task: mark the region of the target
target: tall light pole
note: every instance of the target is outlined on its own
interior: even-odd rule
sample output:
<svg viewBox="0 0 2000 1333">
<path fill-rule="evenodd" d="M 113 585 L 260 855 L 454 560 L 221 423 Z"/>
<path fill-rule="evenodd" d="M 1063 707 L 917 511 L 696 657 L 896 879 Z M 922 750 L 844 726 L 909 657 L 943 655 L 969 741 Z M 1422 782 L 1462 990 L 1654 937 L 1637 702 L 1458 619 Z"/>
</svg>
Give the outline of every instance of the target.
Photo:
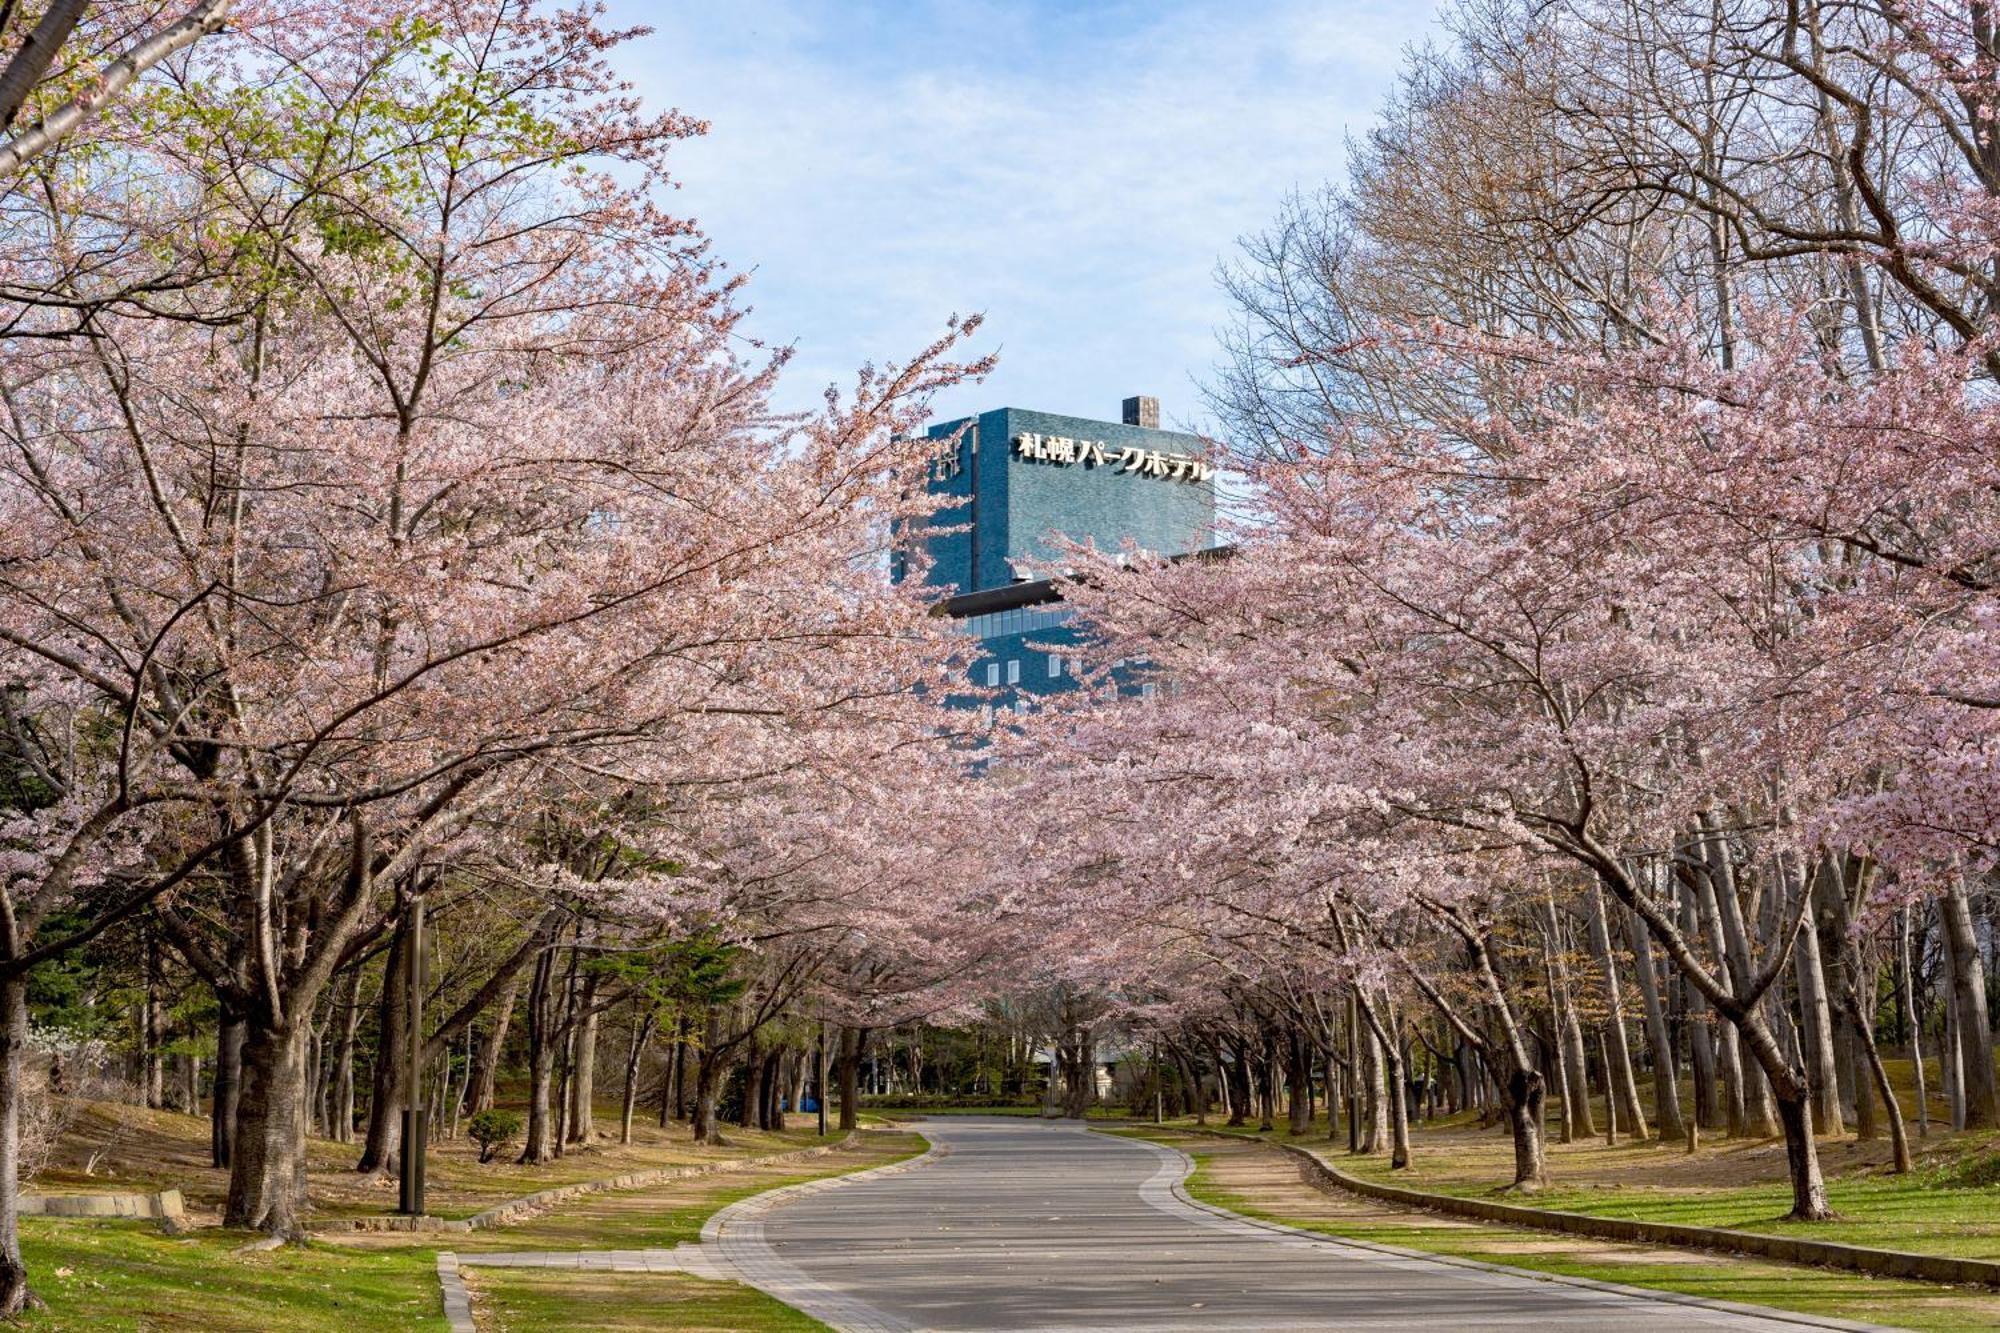
<svg viewBox="0 0 2000 1333">
<path fill-rule="evenodd" d="M 816 1079 L 817 1131 L 819 1136 L 824 1137 L 827 1132 L 827 1101 L 826 1024 L 824 1019 L 819 1023 Z"/>
<path fill-rule="evenodd" d="M 405 960 L 405 980 L 407 987 L 407 1036 L 406 1107 L 403 1114 L 399 1213 L 415 1216 L 423 1214 L 425 1206 L 425 1163 L 427 1143 L 422 1064 L 422 1014 L 425 943 L 424 939 L 425 899 L 420 893 L 410 899 L 409 910 L 411 914 Z"/>
</svg>

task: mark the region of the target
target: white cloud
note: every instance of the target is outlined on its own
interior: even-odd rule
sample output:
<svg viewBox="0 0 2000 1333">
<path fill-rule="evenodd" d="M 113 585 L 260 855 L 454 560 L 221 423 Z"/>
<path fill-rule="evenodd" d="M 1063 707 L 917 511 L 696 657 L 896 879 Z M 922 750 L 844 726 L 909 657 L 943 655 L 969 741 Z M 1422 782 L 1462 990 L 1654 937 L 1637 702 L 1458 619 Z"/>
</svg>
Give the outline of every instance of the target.
<svg viewBox="0 0 2000 1333">
<path fill-rule="evenodd" d="M 713 122 L 710 136 L 680 153 L 681 209 L 702 220 L 724 259 L 754 269 L 749 327 L 758 337 L 800 344 L 785 401 L 803 405 L 865 360 L 906 356 L 938 333 L 947 314 L 986 311 L 985 338 L 1004 352 L 997 375 L 939 405 L 947 413 L 1007 404 L 1106 416 L 1126 393 L 1156 392 L 1181 419 L 1197 410 L 1191 381 L 1214 361 L 1213 330 L 1226 316 L 1212 273 L 1238 236 L 1265 223 L 1286 191 L 1338 175 L 1344 137 L 1365 127 L 1388 87 L 1403 46 L 1429 34 L 1430 3 L 1191 0 L 1183 5 L 1008 3 L 945 0 L 844 4 L 775 0 L 662 8 L 656 0 L 613 0 L 612 21 L 653 23 L 658 34 L 627 49 L 622 65 L 653 104 L 673 104 Z"/>
</svg>

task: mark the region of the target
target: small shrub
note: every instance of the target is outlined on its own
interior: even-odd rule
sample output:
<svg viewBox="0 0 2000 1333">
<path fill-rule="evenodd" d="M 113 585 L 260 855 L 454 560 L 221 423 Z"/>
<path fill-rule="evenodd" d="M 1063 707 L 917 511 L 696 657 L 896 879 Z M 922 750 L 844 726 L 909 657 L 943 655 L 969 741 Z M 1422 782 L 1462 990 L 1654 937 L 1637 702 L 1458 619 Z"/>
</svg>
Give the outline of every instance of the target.
<svg viewBox="0 0 2000 1333">
<path fill-rule="evenodd" d="M 489 1109 L 473 1115 L 467 1123 L 467 1134 L 480 1148 L 478 1162 L 488 1163 L 498 1150 L 518 1136 L 523 1128 L 523 1118 L 519 1112 Z"/>
</svg>

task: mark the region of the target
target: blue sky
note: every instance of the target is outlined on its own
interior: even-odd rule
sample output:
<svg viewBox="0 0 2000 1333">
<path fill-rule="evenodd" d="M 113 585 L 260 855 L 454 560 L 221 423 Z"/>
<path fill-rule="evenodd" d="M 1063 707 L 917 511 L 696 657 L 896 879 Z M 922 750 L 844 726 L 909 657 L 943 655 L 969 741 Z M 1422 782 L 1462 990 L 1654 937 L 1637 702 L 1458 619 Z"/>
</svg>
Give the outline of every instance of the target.
<svg viewBox="0 0 2000 1333">
<path fill-rule="evenodd" d="M 699 219 L 728 263 L 752 271 L 750 334 L 799 347 L 781 402 L 803 407 L 866 360 L 900 359 L 931 340 L 951 313 L 985 312 L 982 345 L 1002 352 L 995 376 L 938 402 L 940 416 L 1006 405 L 1113 418 L 1124 395 L 1155 393 L 1169 422 L 1198 422 L 1197 387 L 1216 359 L 1214 331 L 1228 316 L 1212 274 L 1239 236 L 1264 225 L 1286 191 L 1339 177 L 1345 138 L 1366 128 L 1407 45 L 1435 34 L 1432 0 L 1169 0 L 1059 4 L 1044 0 L 697 0 L 610 0 L 610 21 L 657 30 L 621 52 L 619 65 L 651 105 L 673 105 L 712 122 L 710 135 L 680 151 L 678 211 Z"/>
</svg>

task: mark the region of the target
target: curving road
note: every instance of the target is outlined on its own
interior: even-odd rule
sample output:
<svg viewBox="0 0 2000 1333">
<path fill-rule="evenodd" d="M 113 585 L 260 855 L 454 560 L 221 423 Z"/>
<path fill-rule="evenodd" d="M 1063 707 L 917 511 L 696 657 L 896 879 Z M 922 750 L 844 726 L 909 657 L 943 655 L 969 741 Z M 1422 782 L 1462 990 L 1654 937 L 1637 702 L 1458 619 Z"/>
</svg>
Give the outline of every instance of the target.
<svg viewBox="0 0 2000 1333">
<path fill-rule="evenodd" d="M 911 1330 L 1126 1330 L 1523 1329 L 1653 1331 L 1712 1329 L 1782 1333 L 1830 1325 L 1776 1312 L 1762 1315 L 1545 1281 L 1348 1244 L 1255 1223 L 1190 1202 L 1179 1190 L 1189 1159 L 1156 1145 L 1092 1133 L 1072 1123 L 956 1118 L 927 1120 L 922 1131 L 937 1147 L 911 1165 L 748 1201 L 718 1216 L 710 1231 L 723 1259 L 748 1281 L 840 1329 L 860 1333 L 907 1333 Z"/>
</svg>

